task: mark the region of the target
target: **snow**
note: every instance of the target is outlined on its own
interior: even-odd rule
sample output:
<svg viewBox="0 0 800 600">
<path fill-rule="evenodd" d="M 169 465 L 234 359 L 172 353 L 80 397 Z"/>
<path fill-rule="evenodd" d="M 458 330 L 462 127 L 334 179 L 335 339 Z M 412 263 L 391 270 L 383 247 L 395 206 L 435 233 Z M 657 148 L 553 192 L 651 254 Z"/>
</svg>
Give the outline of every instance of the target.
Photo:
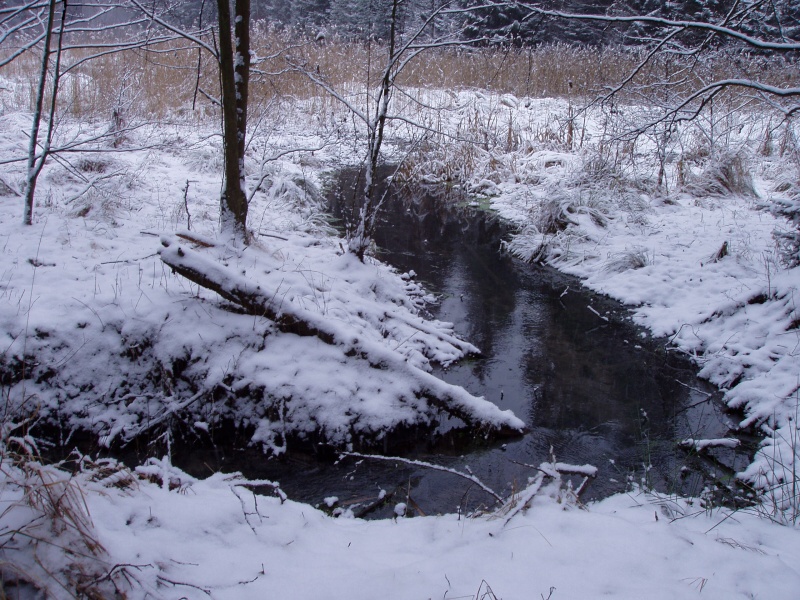
<svg viewBox="0 0 800 600">
<path fill-rule="evenodd" d="M 519 99 L 487 93 L 415 91 L 425 105 L 449 102 L 449 127 L 471 118 L 477 140 L 494 140 L 485 152 L 447 143 L 420 168 L 425 180 L 455 182 L 522 228 L 508 249 L 523 257 L 536 257 L 583 280 L 584 285 L 631 305 L 633 320 L 695 359 L 702 375 L 725 390 L 726 403 L 743 411 L 741 427 L 756 426 L 766 437 L 752 465 L 739 477 L 765 492 L 760 506 L 736 512 L 708 506 L 703 500 L 657 496 L 638 489 L 583 507 L 568 486 L 533 481 L 517 493 L 533 505 L 500 514 L 404 517 L 411 512 L 405 502 L 395 504 L 395 520 L 365 522 L 342 510 L 337 519 L 303 503 L 250 493 L 253 486 L 275 487 L 227 473 L 194 480 L 164 459 L 152 459 L 132 473 L 98 466 L 76 474 L 4 456 L 0 476 L 0 537 L 4 559 L 43 579 L 41 563 L 58 573 L 70 573 L 69 549 L 87 541 L 74 529 L 57 527 L 27 500 L 37 481 L 49 481 L 45 489 L 69 490 L 80 524 L 105 550 L 84 548 L 97 578 L 107 573 L 132 598 L 320 598 L 476 598 L 489 589 L 499 597 L 794 598 L 800 582 L 795 481 L 800 344 L 795 301 L 800 271 L 783 267 L 771 234 L 787 222 L 759 208 L 779 194 L 773 184 L 792 166 L 780 158 L 746 154 L 756 194 L 725 194 L 704 185 L 712 170 L 691 164 L 688 185 L 666 193 L 650 180 L 644 152 L 606 171 L 592 162 L 591 146 L 603 134 L 603 114 L 588 115 L 584 148 L 542 147 L 567 109 L 564 101 Z M 520 428 L 517 418 L 429 375 L 431 362 L 450 363 L 477 349 L 454 336 L 452 324 L 424 320 L 419 311 L 429 297 L 411 273 L 401 274 L 371 259 L 362 264 L 343 250 L 348 242 L 330 235 L 317 195 L 325 171 L 361 157 L 341 137 L 336 114 L 319 116 L 300 104 L 298 112 L 284 111 L 271 139 L 253 139 L 247 183 L 261 182 L 250 206 L 250 224 L 258 240 L 246 249 L 218 239 L 219 145 L 211 124 L 178 120 L 167 127 L 143 126 L 129 134 L 130 152 L 76 156 L 73 170 L 51 160 L 43 171 L 33 227 L 20 227 L 22 163 L 4 165 L 0 222 L 0 353 L 12 378 L 3 389 L 9 414 L 66 422 L 65 437 L 74 429 L 91 430 L 107 444 L 147 431 L 161 431 L 176 414 L 203 436 L 225 418 L 251 429 L 253 442 L 276 454 L 286 450 L 286 434 L 305 435 L 320 430 L 340 445 L 399 424 L 428 424 L 441 416 L 421 392 L 429 391 L 490 422 Z M 229 302 L 171 272 L 161 257 L 216 274 L 226 290 L 265 291 L 273 309 L 302 316 L 336 341 L 286 331 L 267 318 L 228 310 Z M 0 159 L 24 154 L 28 115 L 9 111 L 0 115 Z M 399 121 L 388 126 L 389 152 L 404 153 L 413 134 Z M 104 126 L 64 122 L 53 145 Z M 593 466 L 543 465 L 558 483 L 559 471 L 593 476 Z M 724 440 L 685 440 L 698 449 L 732 443 Z M 514 122 L 515 147 L 505 148 L 508 122 Z M 7 543 L 17 529 L 31 534 L 15 545 Z M 297 145 L 319 150 L 280 155 Z M 671 162 L 667 176 L 677 181 L 677 164 Z"/>
<path fill-rule="evenodd" d="M 681 441 L 680 445 L 693 448 L 698 451 L 701 451 L 707 448 L 721 447 L 734 448 L 740 445 L 740 440 L 733 438 L 700 439 L 699 439 L 689 438 Z"/>
<path fill-rule="evenodd" d="M 499 513 L 472 518 L 456 515 L 404 518 L 405 503 L 395 506 L 396 519 L 379 521 L 333 518 L 308 505 L 252 494 L 248 483 L 235 475 L 216 474 L 204 480 L 173 479 L 169 486 L 140 479 L 121 489 L 110 482 L 85 481 L 85 502 L 102 548 L 96 569 L 103 574 L 118 564 L 113 579 L 128 598 L 260 598 L 273 596 L 299 598 L 394 598 L 475 597 L 481 587 L 489 586 L 499 599 L 538 596 L 570 598 L 608 596 L 619 598 L 794 598 L 800 581 L 798 532 L 747 512 L 732 513 L 673 498 L 657 497 L 638 492 L 613 497 L 582 509 L 554 485 L 543 486 L 530 508 L 509 517 Z M 5 512 L 6 523 L 22 525 L 28 516 L 18 506 Z M 18 491 L 6 481 L 3 498 L 7 504 Z"/>
<path fill-rule="evenodd" d="M 570 465 L 562 463 L 555 463 L 554 468 L 557 472 L 564 473 L 575 473 L 590 477 L 595 477 L 597 473 L 597 468 L 592 465 Z"/>
<path fill-rule="evenodd" d="M 796 570 L 788 567 L 799 559 L 795 533 L 748 516 L 718 525 L 722 517 L 697 516 L 671 523 L 660 507 L 641 498 L 618 497 L 595 506 L 591 513 L 543 502 L 505 526 L 503 520 L 467 520 L 453 515 L 368 523 L 327 517 L 306 506 L 260 498 L 258 510 L 246 494 L 244 510 L 229 483 L 217 479 L 203 484 L 202 492 L 181 494 L 147 488 L 145 499 L 156 508 L 151 514 L 143 504 L 116 495 L 91 507 L 94 515 L 108 524 L 102 540 L 120 562 L 154 565 L 135 575 L 146 581 L 160 577 L 176 582 L 187 582 L 210 591 L 215 598 L 254 598 L 277 595 L 298 598 L 377 598 L 474 597 L 482 580 L 490 584 L 498 597 L 508 598 L 545 593 L 553 586 L 558 597 L 677 598 L 700 594 L 714 598 L 735 598 L 769 591 L 770 598 L 793 598 L 800 580 Z M 162 585 L 158 592 L 166 597 L 205 598 L 202 591 L 178 584 L 173 589 Z"/>
</svg>

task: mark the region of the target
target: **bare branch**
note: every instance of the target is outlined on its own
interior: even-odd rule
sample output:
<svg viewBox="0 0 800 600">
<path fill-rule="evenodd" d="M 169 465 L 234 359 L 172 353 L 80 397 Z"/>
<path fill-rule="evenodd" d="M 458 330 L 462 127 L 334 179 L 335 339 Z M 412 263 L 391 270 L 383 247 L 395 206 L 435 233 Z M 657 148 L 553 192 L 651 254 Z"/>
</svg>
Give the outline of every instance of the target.
<svg viewBox="0 0 800 600">
<path fill-rule="evenodd" d="M 155 23 L 167 30 L 179 36 L 191 41 L 199 47 L 207 51 L 213 56 L 218 58 L 218 52 L 214 47 L 205 42 L 199 37 L 204 32 L 189 32 L 176 27 L 160 17 L 154 10 L 146 7 L 138 0 L 126 0 L 129 2 Z"/>
<path fill-rule="evenodd" d="M 500 503 L 504 501 L 503 497 L 490 488 L 474 475 L 432 463 L 421 461 L 397 457 L 378 455 L 369 455 L 353 452 L 343 452 L 343 456 L 388 462 L 397 462 L 413 466 L 417 466 L 452 474 L 459 477 L 467 480 L 476 485 Z"/>
</svg>

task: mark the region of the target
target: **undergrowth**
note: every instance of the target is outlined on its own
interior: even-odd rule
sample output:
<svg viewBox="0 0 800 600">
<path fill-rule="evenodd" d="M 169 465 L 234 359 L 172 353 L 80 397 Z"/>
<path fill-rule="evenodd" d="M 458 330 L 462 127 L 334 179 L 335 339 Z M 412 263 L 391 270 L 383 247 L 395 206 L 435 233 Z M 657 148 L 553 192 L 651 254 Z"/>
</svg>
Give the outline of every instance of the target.
<svg viewBox="0 0 800 600">
<path fill-rule="evenodd" d="M 98 539 L 86 503 L 86 493 L 101 493 L 103 487 L 110 486 L 126 488 L 135 487 L 136 483 L 132 473 L 114 461 L 93 462 L 81 457 L 75 471 L 66 470 L 62 464 L 46 464 L 38 453 L 37 441 L 24 433 L 25 425 L 5 423 L 0 441 L 0 503 L 4 507 L 0 516 L 0 569 L 3 597 L 18 597 L 35 590 L 50 598 L 69 597 L 96 599 L 113 597 L 126 598 L 126 592 L 137 578 L 130 565 L 115 565 Z"/>
</svg>

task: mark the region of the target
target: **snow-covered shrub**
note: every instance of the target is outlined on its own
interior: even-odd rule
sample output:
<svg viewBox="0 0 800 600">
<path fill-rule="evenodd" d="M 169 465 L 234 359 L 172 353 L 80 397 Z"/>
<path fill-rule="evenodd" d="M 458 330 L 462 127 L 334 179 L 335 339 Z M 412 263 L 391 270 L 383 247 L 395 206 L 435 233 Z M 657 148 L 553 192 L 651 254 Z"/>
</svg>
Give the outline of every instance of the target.
<svg viewBox="0 0 800 600">
<path fill-rule="evenodd" d="M 607 272 L 614 273 L 619 273 L 630 270 L 642 268 L 650 264 L 651 260 L 648 251 L 642 248 L 635 248 L 630 250 L 610 255 L 609 259 L 604 268 Z"/>
<path fill-rule="evenodd" d="M 767 208 L 773 213 L 788 220 L 788 227 L 784 229 L 776 229 L 773 234 L 783 263 L 790 268 L 800 265 L 800 145 L 794 128 L 787 124 L 781 137 L 780 150 L 781 161 L 775 161 L 775 165 L 780 171 L 780 175 L 776 177 L 771 200 Z"/>
<path fill-rule="evenodd" d="M 595 155 L 587 154 L 579 156 L 558 154 L 564 157 L 559 163 L 553 159 L 540 160 L 539 174 L 536 178 L 538 185 L 532 186 L 532 197 L 525 224 L 506 248 L 513 254 L 526 261 L 543 262 L 569 258 L 569 249 L 574 239 L 599 239 L 604 235 L 613 213 L 626 214 L 629 222 L 642 224 L 646 221 L 647 203 L 645 199 L 647 185 L 628 178 Z M 629 256 L 619 258 L 613 269 L 639 268 L 647 263 L 646 254 L 635 252 Z"/>
<path fill-rule="evenodd" d="M 325 202 L 320 191 L 314 182 L 299 173 L 286 172 L 276 168 L 269 171 L 260 183 L 251 206 L 250 227 L 259 232 L 264 228 L 283 230 L 296 230 L 311 234 L 328 234 L 333 232 L 325 207 Z M 269 209 L 279 205 L 288 210 L 283 213 L 292 215 L 292 219 L 282 223 L 271 222 L 267 224 L 264 219 Z"/>
<path fill-rule="evenodd" d="M 785 230 L 777 230 L 773 233 L 783 261 L 788 267 L 795 267 L 800 265 L 800 185 L 788 182 L 779 186 L 778 193 L 782 192 L 782 196 L 774 200 L 771 207 L 772 212 L 789 220 L 790 227 Z"/>
<path fill-rule="evenodd" d="M 686 191 L 697 197 L 712 196 L 725 196 L 733 194 L 745 196 L 754 196 L 755 192 L 752 177 L 748 169 L 747 160 L 742 152 L 725 152 L 717 156 L 707 159 L 701 173 L 697 174 L 689 173 L 686 178 Z"/>
<path fill-rule="evenodd" d="M 431 185 L 443 184 L 447 186 L 460 185 L 469 180 L 474 172 L 476 163 L 476 156 L 484 151 L 470 143 L 455 143 L 445 145 L 427 146 L 421 151 L 415 153 L 405 160 L 396 177 L 398 182 L 414 185 L 418 184 Z M 423 151 L 428 147 L 430 151 Z"/>
<path fill-rule="evenodd" d="M 99 156 L 85 155 L 78 160 L 76 165 L 79 170 L 85 173 L 98 174 L 102 174 L 108 172 L 112 167 L 111 161 L 105 157 Z"/>
<path fill-rule="evenodd" d="M 202 173 L 218 173 L 223 171 L 223 163 L 221 146 L 213 141 L 209 141 L 207 145 L 192 149 L 188 151 L 184 160 L 187 167 L 195 171 Z"/>
</svg>

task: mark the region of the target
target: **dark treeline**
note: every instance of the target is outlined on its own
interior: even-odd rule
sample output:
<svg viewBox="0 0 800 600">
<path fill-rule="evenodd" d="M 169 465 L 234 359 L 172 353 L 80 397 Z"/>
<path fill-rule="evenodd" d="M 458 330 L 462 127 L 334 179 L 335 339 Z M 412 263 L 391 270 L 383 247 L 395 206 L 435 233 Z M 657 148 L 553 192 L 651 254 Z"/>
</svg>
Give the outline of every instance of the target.
<svg viewBox="0 0 800 600">
<path fill-rule="evenodd" d="M 486 0 L 453 0 L 448 3 L 448 14 L 438 17 L 429 35 L 437 35 L 450 31 L 466 40 L 483 40 L 487 43 L 526 45 L 561 42 L 584 45 L 639 44 L 649 42 L 649 28 L 640 25 L 616 26 L 596 21 L 573 20 L 569 22 L 532 16 L 523 3 L 496 2 L 493 7 L 473 10 L 477 6 L 492 4 Z M 800 35 L 800 3 L 796 0 L 771 0 L 767 3 L 751 0 L 550 0 L 537 3 L 547 9 L 582 14 L 635 15 L 659 16 L 672 19 L 724 23 L 741 30 L 775 39 L 797 39 Z M 253 17 L 279 27 L 292 27 L 308 33 L 331 35 L 359 39 L 385 37 L 392 0 L 252 0 Z M 402 9 L 407 28 L 416 26 L 429 16 L 445 0 L 403 0 Z M 458 11 L 473 8 L 467 12 Z"/>
<path fill-rule="evenodd" d="M 402 0 L 399 9 L 401 30 L 414 31 L 443 5 L 445 9 L 424 32 L 429 39 L 445 35 L 460 40 L 489 45 L 531 46 L 558 43 L 595 46 L 648 44 L 665 33 L 640 23 L 612 23 L 595 20 L 561 19 L 540 16 L 525 6 L 534 4 L 549 10 L 569 13 L 616 16 L 651 16 L 679 20 L 710 22 L 725 25 L 739 31 L 775 41 L 800 39 L 800 1 L 796 0 L 591 0 L 555 0 L 519 2 L 507 2 L 500 0 Z M 252 18 L 276 28 L 290 28 L 307 35 L 336 36 L 347 40 L 386 39 L 393 0 L 251 0 Z M 208 0 L 151 0 L 148 4 L 156 7 L 173 22 L 185 25 L 215 22 L 216 2 Z M 695 40 L 684 35 L 683 40 L 693 45 L 699 42 L 707 47 L 731 42 L 722 35 L 703 40 L 704 33 L 698 33 Z M 77 7 L 70 7 L 71 11 L 89 10 L 101 0 L 85 0 Z"/>
</svg>

